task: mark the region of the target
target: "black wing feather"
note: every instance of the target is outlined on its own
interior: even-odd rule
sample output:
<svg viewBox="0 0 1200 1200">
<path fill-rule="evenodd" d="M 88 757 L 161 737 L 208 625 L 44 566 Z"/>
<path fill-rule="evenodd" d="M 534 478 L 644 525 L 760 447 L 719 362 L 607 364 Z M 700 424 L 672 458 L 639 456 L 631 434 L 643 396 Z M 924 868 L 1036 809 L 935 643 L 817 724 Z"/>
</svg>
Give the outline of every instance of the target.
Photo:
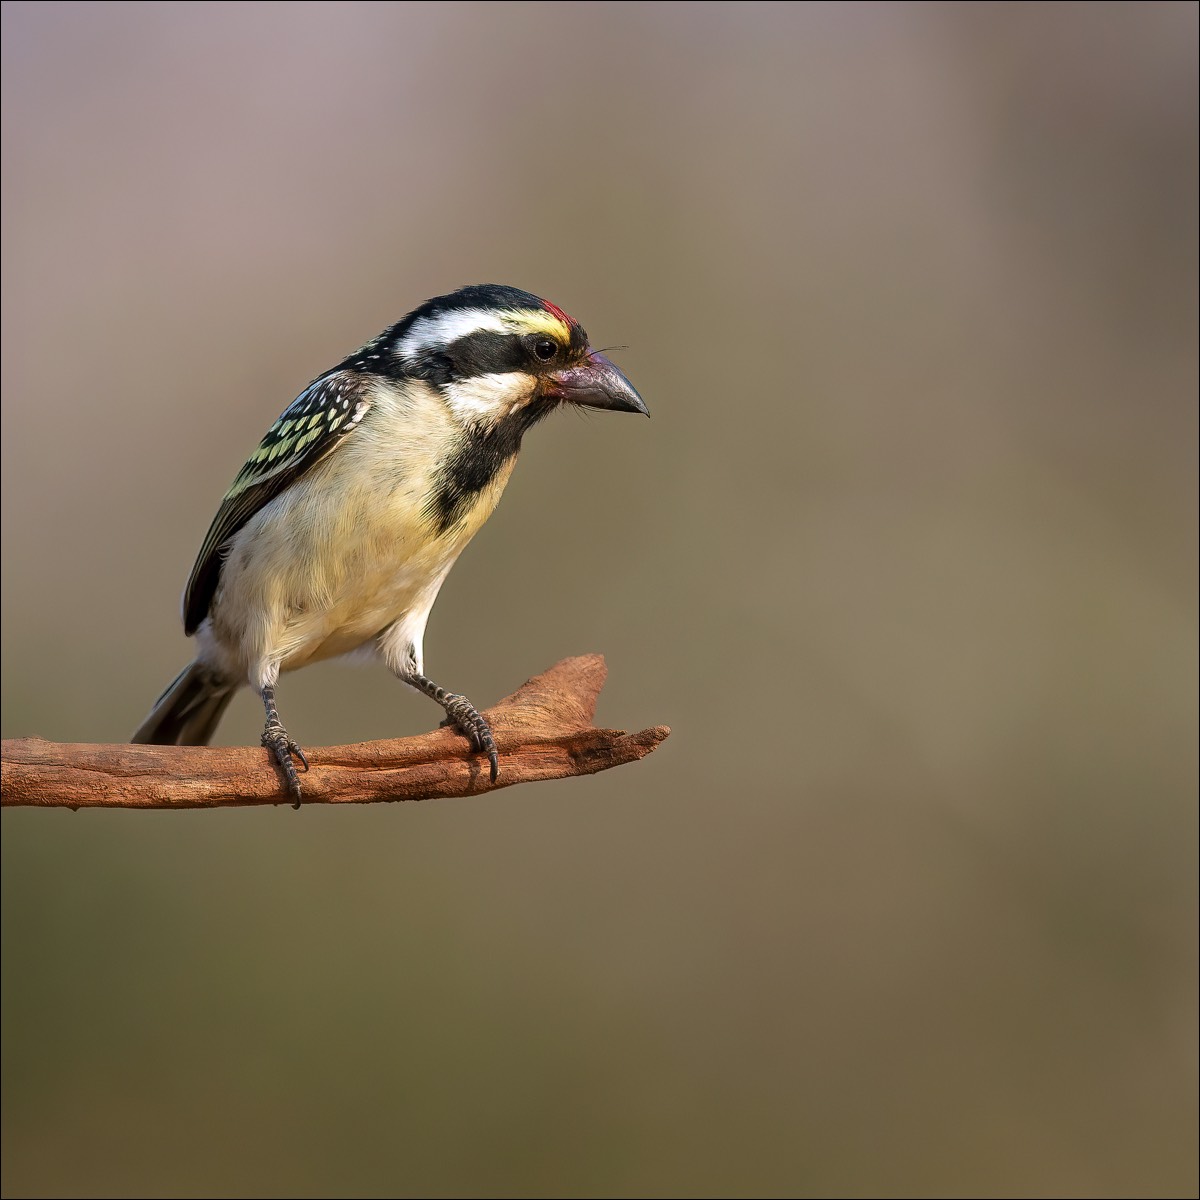
<svg viewBox="0 0 1200 1200">
<path fill-rule="evenodd" d="M 207 615 L 219 582 L 225 548 L 230 540 L 254 515 L 324 458 L 355 428 L 370 407 L 362 376 L 351 370 L 338 370 L 316 380 L 283 412 L 239 473 L 225 497 L 204 540 L 184 592 L 185 633 L 192 635 Z"/>
</svg>

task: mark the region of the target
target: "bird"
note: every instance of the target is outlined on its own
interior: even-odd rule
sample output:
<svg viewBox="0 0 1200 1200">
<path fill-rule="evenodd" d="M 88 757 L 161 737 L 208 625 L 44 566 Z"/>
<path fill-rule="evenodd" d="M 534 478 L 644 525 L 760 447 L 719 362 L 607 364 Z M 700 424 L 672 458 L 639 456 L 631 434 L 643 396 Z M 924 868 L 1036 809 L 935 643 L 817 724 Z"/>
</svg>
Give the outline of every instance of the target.
<svg viewBox="0 0 1200 1200">
<path fill-rule="evenodd" d="M 266 715 L 262 738 L 296 808 L 303 798 L 296 762 L 308 771 L 309 759 L 282 724 L 276 699 L 279 676 L 318 661 L 349 655 L 380 659 L 401 681 L 437 702 L 477 754 L 487 755 L 491 783 L 498 779 L 499 756 L 489 723 L 465 696 L 444 689 L 425 675 L 423 637 L 432 606 L 454 561 L 495 509 L 513 468 L 524 434 L 556 409 L 570 405 L 650 415 L 642 398 L 616 364 L 590 346 L 584 327 L 555 304 L 513 286 L 471 285 L 427 301 L 308 384 L 273 424 L 232 482 L 203 541 L 183 594 L 184 632 L 196 642 L 195 658 L 164 691 L 130 741 L 144 744 L 206 745 L 234 694 L 246 685 L 259 695 Z"/>
</svg>

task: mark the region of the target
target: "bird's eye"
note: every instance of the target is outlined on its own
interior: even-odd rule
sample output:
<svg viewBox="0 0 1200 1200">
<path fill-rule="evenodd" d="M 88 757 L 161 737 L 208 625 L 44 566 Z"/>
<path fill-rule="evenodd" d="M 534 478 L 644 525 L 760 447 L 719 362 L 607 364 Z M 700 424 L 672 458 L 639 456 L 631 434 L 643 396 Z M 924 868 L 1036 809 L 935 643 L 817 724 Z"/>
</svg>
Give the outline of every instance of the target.
<svg viewBox="0 0 1200 1200">
<path fill-rule="evenodd" d="M 537 358 L 544 362 L 549 362 L 554 358 L 558 351 L 558 343 L 552 339 L 546 338 L 538 338 L 533 343 L 533 351 Z"/>
</svg>

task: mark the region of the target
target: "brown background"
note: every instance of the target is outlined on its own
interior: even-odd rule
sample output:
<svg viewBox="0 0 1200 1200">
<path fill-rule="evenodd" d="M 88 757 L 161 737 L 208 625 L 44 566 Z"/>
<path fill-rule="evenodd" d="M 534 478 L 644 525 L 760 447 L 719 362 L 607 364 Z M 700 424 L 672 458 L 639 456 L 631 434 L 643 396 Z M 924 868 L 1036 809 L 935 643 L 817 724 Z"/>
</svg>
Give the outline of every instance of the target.
<svg viewBox="0 0 1200 1200">
<path fill-rule="evenodd" d="M 275 5 L 11 4 L 4 7 L 3 733 L 121 740 L 187 657 L 177 597 L 220 493 L 264 430 L 307 380 L 426 297 L 471 281 L 506 281 L 550 297 L 616 353 L 649 402 L 654 419 L 560 417 L 532 435 L 502 507 L 449 578 L 426 638 L 432 674 L 486 705 L 564 654 L 603 650 L 613 672 L 599 717 L 629 727 L 669 721 L 677 732 L 653 758 L 602 777 L 424 806 L 163 814 L 5 813 L 3 1190 L 14 1195 L 1182 1195 L 1195 1194 L 1196 10 L 1195 5 Z M 289 677 L 281 698 L 290 729 L 307 746 L 421 730 L 438 714 L 379 670 L 330 665 Z M 243 695 L 220 733 L 252 743 L 261 715 Z"/>
</svg>

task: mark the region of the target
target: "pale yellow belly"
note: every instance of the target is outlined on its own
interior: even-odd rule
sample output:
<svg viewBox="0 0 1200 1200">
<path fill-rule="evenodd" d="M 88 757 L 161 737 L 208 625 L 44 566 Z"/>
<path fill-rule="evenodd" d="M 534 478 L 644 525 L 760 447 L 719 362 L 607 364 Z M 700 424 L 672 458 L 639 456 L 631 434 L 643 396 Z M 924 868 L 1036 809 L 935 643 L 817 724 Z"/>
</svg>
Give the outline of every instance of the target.
<svg viewBox="0 0 1200 1200">
<path fill-rule="evenodd" d="M 307 479 L 260 512 L 233 540 L 212 610 L 212 632 L 218 643 L 252 673 L 257 665 L 273 663 L 283 672 L 351 652 L 380 635 L 391 624 L 416 616 L 417 639 L 443 579 L 462 549 L 492 512 L 512 469 L 508 463 L 457 527 L 440 535 L 423 510 L 430 482 L 412 474 L 389 489 L 349 457 L 339 462 L 336 454 Z"/>
</svg>

